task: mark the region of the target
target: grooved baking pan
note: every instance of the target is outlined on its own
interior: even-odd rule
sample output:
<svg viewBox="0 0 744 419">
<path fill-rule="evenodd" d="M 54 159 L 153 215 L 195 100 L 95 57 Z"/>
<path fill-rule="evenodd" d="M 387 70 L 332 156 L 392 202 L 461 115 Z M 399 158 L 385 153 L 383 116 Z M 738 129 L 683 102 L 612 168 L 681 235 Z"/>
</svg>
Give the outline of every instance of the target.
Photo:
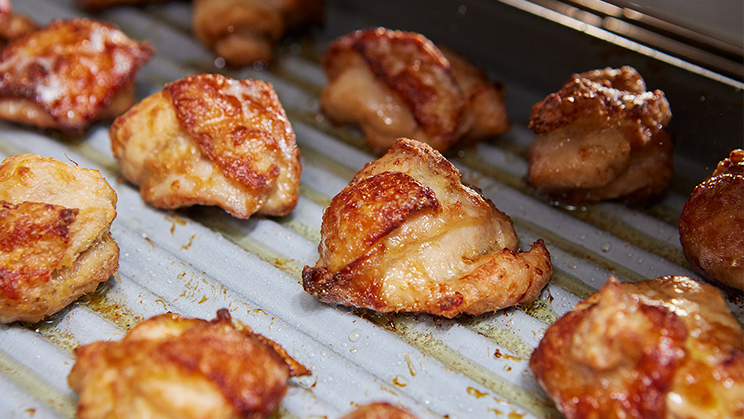
<svg viewBox="0 0 744 419">
<path fill-rule="evenodd" d="M 236 220 L 220 209 L 199 207 L 168 212 L 145 205 L 135 187 L 123 180 L 109 148 L 108 125 L 98 124 L 81 136 L 65 136 L 0 122 L 0 157 L 30 152 L 100 170 L 118 194 L 117 216 L 111 230 L 121 249 L 119 272 L 94 292 L 42 323 L 0 325 L 0 416 L 15 418 L 74 418 L 77 399 L 66 383 L 76 345 L 121 337 L 140 320 L 168 311 L 211 320 L 223 306 L 246 325 L 280 343 L 290 354 L 313 371 L 311 376 L 293 379 L 276 417 L 287 418 L 337 418 L 363 402 L 388 401 L 407 408 L 421 418 L 560 417 L 528 370 L 528 358 L 548 325 L 602 285 L 611 274 L 627 282 L 673 274 L 696 277 L 682 254 L 676 222 L 688 194 L 731 149 L 742 146 L 742 83 L 627 40 L 532 3 L 511 0 L 383 2 L 329 1 L 326 25 L 307 36 L 283 42 L 276 62 L 270 68 L 225 69 L 191 37 L 191 4 L 177 1 L 142 8 L 120 7 L 91 16 L 115 23 L 136 40 L 148 39 L 157 49 L 156 55 L 137 75 L 138 100 L 161 89 L 165 83 L 199 72 L 219 72 L 234 77 L 271 81 L 293 124 L 302 157 L 301 195 L 295 212 L 285 217 Z M 467 182 L 475 185 L 514 221 L 523 248 L 542 237 L 551 253 L 556 273 L 536 304 L 480 316 L 461 316 L 451 320 L 420 314 L 381 315 L 322 304 L 301 289 L 301 267 L 316 264 L 322 210 L 364 164 L 375 159 L 356 130 L 331 126 L 319 113 L 318 94 L 325 82 L 318 58 L 330 40 L 352 30 L 379 25 L 422 33 L 437 43 L 451 46 L 506 85 L 508 110 L 515 127 L 510 132 L 449 157 Z M 614 202 L 575 209 L 555 207 L 541 199 L 525 184 L 526 150 L 533 136 L 526 128 L 530 107 L 554 90 L 573 72 L 628 64 L 637 68 L 651 88 L 666 92 L 674 115 L 670 128 L 676 144 L 674 183 L 664 199 L 650 208 L 630 208 Z M 86 15 L 67 0 L 15 0 L 14 8 L 43 24 L 52 19 Z M 738 320 L 744 318 L 742 294 L 724 292 Z"/>
</svg>

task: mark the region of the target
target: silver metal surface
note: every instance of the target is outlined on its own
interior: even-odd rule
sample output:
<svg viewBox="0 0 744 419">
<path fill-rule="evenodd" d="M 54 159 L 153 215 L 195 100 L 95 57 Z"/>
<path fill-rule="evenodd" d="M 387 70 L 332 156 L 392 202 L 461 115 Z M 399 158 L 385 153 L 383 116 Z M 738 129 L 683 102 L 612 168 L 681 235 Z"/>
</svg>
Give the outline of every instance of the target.
<svg viewBox="0 0 744 419">
<path fill-rule="evenodd" d="M 525 185 L 526 149 L 533 137 L 526 127 L 529 108 L 572 72 L 587 70 L 582 63 L 546 65 L 538 78 L 529 57 L 479 38 L 475 46 L 467 31 L 479 30 L 475 25 L 456 25 L 480 10 L 512 12 L 508 4 L 496 2 L 441 2 L 436 4 L 451 9 L 452 21 L 438 21 L 436 9 L 417 15 L 398 10 L 366 10 L 367 2 L 330 2 L 327 25 L 311 37 L 283 44 L 277 62 L 268 69 L 229 70 L 215 66 L 215 57 L 199 45 L 190 34 L 190 4 L 178 1 L 145 8 L 122 7 L 93 16 L 116 23 L 130 36 L 151 41 L 159 52 L 138 74 L 137 90 L 139 98 L 162 89 L 163 84 L 197 72 L 221 72 L 235 78 L 256 78 L 272 82 L 290 118 L 301 150 L 303 166 L 301 196 L 296 210 L 287 217 L 237 220 L 217 208 L 195 208 L 172 212 L 156 210 L 143 202 L 136 188 L 123 180 L 110 150 L 107 125 L 99 124 L 81 137 L 64 136 L 0 122 L 0 157 L 31 152 L 100 170 L 118 194 L 117 216 L 111 231 L 121 249 L 119 272 L 94 293 L 40 324 L 0 324 L 0 416 L 15 418 L 74 418 L 76 399 L 65 380 L 73 363 L 72 348 L 97 340 L 120 338 L 140 320 L 168 311 L 209 319 L 226 306 L 236 318 L 282 345 L 292 356 L 312 370 L 312 376 L 293 379 L 277 417 L 298 418 L 339 417 L 357 405 L 382 399 L 404 406 L 422 418 L 547 417 L 559 416 L 528 370 L 527 361 L 547 326 L 614 275 L 625 281 L 670 275 L 694 276 L 682 253 L 675 223 L 691 187 L 709 173 L 711 158 L 679 152 L 675 184 L 666 199 L 651 208 L 634 209 L 612 202 L 575 210 L 550 206 Z M 513 131 L 450 158 L 465 177 L 513 219 L 524 249 L 537 238 L 545 239 L 555 267 L 555 276 L 537 304 L 476 317 L 464 316 L 450 320 L 424 315 L 378 315 L 322 304 L 301 289 L 301 267 L 316 263 L 322 209 L 364 164 L 375 159 L 356 130 L 333 127 L 319 114 L 318 93 L 326 81 L 317 59 L 328 41 L 350 29 L 375 25 L 415 30 L 442 41 L 451 32 L 450 42 L 506 84 Z M 55 18 L 86 15 L 64 0 L 15 0 L 15 9 L 43 23 Z M 672 66 L 667 83 L 694 82 L 712 86 L 707 93 L 741 104 L 741 92 L 724 83 Z M 537 25 L 523 28 L 541 37 L 541 21 L 518 10 L 514 17 Z M 744 317 L 741 295 L 726 295 L 739 321 Z M 685 96 L 671 107 L 701 106 Z M 494 26 L 509 25 L 505 15 L 493 14 Z M 650 77 L 649 88 L 658 88 L 655 77 Z M 729 119 L 736 125 L 741 115 L 731 114 Z M 728 149 L 728 140 L 713 148 Z M 576 36 L 569 33 L 554 37 L 568 39 Z M 426 21 L 431 27 L 416 27 Z"/>
</svg>

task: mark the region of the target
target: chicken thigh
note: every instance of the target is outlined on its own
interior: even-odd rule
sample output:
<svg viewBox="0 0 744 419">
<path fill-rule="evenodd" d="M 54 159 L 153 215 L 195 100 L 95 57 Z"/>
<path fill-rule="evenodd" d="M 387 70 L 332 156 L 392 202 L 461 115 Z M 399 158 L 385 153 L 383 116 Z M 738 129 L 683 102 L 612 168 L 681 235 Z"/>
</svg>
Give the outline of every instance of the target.
<svg viewBox="0 0 744 419">
<path fill-rule="evenodd" d="M 267 62 L 273 60 L 275 45 L 285 35 L 322 22 L 325 11 L 324 0 L 195 0 L 193 4 L 193 28 L 196 38 L 205 46 L 224 59 L 227 64 L 234 67 L 246 66 L 260 61 Z"/>
<path fill-rule="evenodd" d="M 695 188 L 685 204 L 679 220 L 680 241 L 686 256 L 696 269 L 707 278 L 744 291 L 744 150 L 739 149 L 731 152 L 729 157 L 720 162 L 711 176 Z"/>
<path fill-rule="evenodd" d="M 550 256 L 542 240 L 536 241 L 529 252 L 519 252 L 518 239 L 510 219 L 477 191 L 462 184 L 459 171 L 439 153 L 424 143 L 400 138 L 387 154 L 358 172 L 350 184 L 334 197 L 323 215 L 319 249 L 320 257 L 315 267 L 306 266 L 303 271 L 303 285 L 306 291 L 325 302 L 366 308 L 381 312 L 426 312 L 451 318 L 460 313 L 479 314 L 534 301 L 552 276 Z"/>
<path fill-rule="evenodd" d="M 0 63 L 0 118 L 43 128 L 49 128 L 72 132 L 82 131 L 92 122 L 102 119 L 112 119 L 130 107 L 134 100 L 134 75 L 149 59 L 154 49 L 147 43 L 139 43 L 129 38 L 113 25 L 84 18 L 66 20 L 56 20 L 45 27 L 20 37 L 12 39 L 2 51 Z"/>
<path fill-rule="evenodd" d="M 108 279 L 118 268 L 119 249 L 110 233 L 110 226 L 116 215 L 117 195 L 97 170 L 79 168 L 50 158 L 28 154 L 12 156 L 0 163 L 0 322 L 6 323 L 16 321 L 36 322 L 60 310 L 82 295 L 94 291 L 100 283 Z"/>
<path fill-rule="evenodd" d="M 645 83 L 636 70 L 630 67 L 616 69 L 604 69 L 573 75 L 558 92 L 549 95 L 532 109 L 529 127 L 537 136 L 530 147 L 528 155 L 528 182 L 553 198 L 571 204 L 578 204 L 620 198 L 634 203 L 645 204 L 656 198 L 666 190 L 672 178 L 672 145 L 669 136 L 664 129 L 671 119 L 669 105 L 662 91 L 647 92 Z"/>
<path fill-rule="evenodd" d="M 613 278 L 603 287 L 549 327 L 530 360 L 530 367 L 539 382 L 567 418 L 744 418 L 744 330 L 730 312 L 725 300 L 715 287 L 684 277 L 671 276 L 632 283 L 622 283 Z"/>
<path fill-rule="evenodd" d="M 286 391 L 289 377 L 309 375 L 310 371 L 289 356 L 281 346 L 231 318 L 227 309 L 221 309 L 213 321 L 184 317 L 174 314 L 163 314 L 141 322 L 119 341 L 98 341 L 75 349 L 76 361 L 68 377 L 69 386 L 79 395 L 77 419 L 122 419 L 129 418 L 174 419 L 207 418 L 217 419 L 266 418 L 276 411 Z"/>
<path fill-rule="evenodd" d="M 161 91 L 146 98 L 115 120 L 110 130 L 112 150 L 121 167 L 124 177 L 139 187 L 143 199 L 158 208 L 171 209 L 199 204 L 219 206 L 237 218 L 247 218 L 256 213 L 275 216 L 286 215 L 294 209 L 298 200 L 301 162 L 292 127 L 271 85 L 257 80 L 233 80 L 217 74 L 198 74 L 170 83 Z"/>
<path fill-rule="evenodd" d="M 430 145 L 441 152 L 445 152 L 457 144 L 465 144 L 508 131 L 511 126 L 506 113 L 503 87 L 489 81 L 486 74 L 449 49 L 439 49 L 429 40 L 420 34 L 377 28 L 348 34 L 334 41 L 323 55 L 322 62 L 328 81 L 320 95 L 322 111 L 332 121 L 338 124 L 352 124 L 360 126 L 370 146 L 378 150 L 386 150 L 400 137 L 414 138 Z"/>
</svg>

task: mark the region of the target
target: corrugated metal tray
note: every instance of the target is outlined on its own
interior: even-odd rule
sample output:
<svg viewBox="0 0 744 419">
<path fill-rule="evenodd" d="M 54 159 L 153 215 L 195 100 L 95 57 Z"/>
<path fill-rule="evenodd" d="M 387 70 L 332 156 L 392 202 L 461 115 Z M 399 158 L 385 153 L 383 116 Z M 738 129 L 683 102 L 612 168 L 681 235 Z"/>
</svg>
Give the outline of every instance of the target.
<svg viewBox="0 0 744 419">
<path fill-rule="evenodd" d="M 96 125 L 83 136 L 65 136 L 0 122 L 0 157 L 31 152 L 100 170 L 120 197 L 112 232 L 121 249 L 120 270 L 96 292 L 40 324 L 0 324 L 0 416 L 22 418 L 73 418 L 77 399 L 66 384 L 74 346 L 102 339 L 117 339 L 142 319 L 167 311 L 211 319 L 219 308 L 228 307 L 234 317 L 281 344 L 289 353 L 312 370 L 312 376 L 294 379 L 277 415 L 286 418 L 339 417 L 356 405 L 382 399 L 404 406 L 420 417 L 554 417 L 559 415 L 528 371 L 527 360 L 548 325 L 614 275 L 629 281 L 674 274 L 695 276 L 682 255 L 676 221 L 689 192 L 730 149 L 742 145 L 742 84 L 636 45 L 525 2 L 503 1 L 330 1 L 326 25 L 311 36 L 284 42 L 277 62 L 268 69 L 226 70 L 190 36 L 190 4 L 182 1 L 141 8 L 121 7 L 93 16 L 116 23 L 132 37 L 151 41 L 159 52 L 139 73 L 136 92 L 140 98 L 162 89 L 163 84 L 197 72 L 221 72 L 232 77 L 264 79 L 274 85 L 296 131 L 303 164 L 301 195 L 297 208 L 289 217 L 237 220 L 216 208 L 195 208 L 167 213 L 144 204 L 135 188 L 123 180 L 111 154 L 106 124 Z M 303 291 L 299 280 L 302 267 L 316 263 L 322 209 L 364 164 L 375 159 L 356 130 L 333 127 L 319 114 L 318 93 L 325 82 L 318 57 L 330 40 L 351 30 L 378 25 L 421 32 L 437 42 L 450 45 L 506 84 L 513 131 L 450 158 L 473 184 L 513 219 L 524 249 L 537 238 L 545 238 L 556 270 L 553 280 L 535 305 L 476 317 L 464 316 L 449 320 L 423 315 L 380 315 L 324 305 Z M 613 202 L 575 210 L 548 205 L 525 185 L 526 150 L 533 136 L 526 128 L 530 107 L 553 90 L 572 72 L 625 64 L 636 65 L 651 87 L 667 92 L 675 117 L 671 128 L 677 142 L 677 174 L 670 194 L 653 208 L 633 209 Z M 15 0 L 15 9 L 43 23 L 55 18 L 86 15 L 66 0 Z M 725 293 L 740 322 L 744 314 L 741 294 Z"/>
</svg>

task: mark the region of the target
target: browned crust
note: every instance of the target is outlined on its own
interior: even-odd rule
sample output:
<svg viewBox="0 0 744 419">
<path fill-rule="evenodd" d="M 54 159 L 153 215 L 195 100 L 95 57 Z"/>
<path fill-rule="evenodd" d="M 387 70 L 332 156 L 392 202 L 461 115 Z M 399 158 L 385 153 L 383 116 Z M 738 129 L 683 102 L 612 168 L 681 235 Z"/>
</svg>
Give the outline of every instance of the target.
<svg viewBox="0 0 744 419">
<path fill-rule="evenodd" d="M 354 182 L 333 198 L 323 215 L 323 226 L 336 229 L 336 234 L 321 233 L 322 237 L 327 237 L 323 244 L 327 252 L 336 253 L 336 249 L 345 248 L 344 253 L 351 255 L 351 259 L 341 261 L 339 266 L 329 267 L 334 270 L 352 262 L 366 252 L 383 237 L 400 226 L 407 218 L 421 211 L 436 211 L 440 204 L 432 190 L 404 173 L 396 172 L 384 172 Z"/>
<path fill-rule="evenodd" d="M 6 202 L 0 201 L 0 261 L 0 294 L 12 300 L 22 299 L 22 289 L 50 281 L 52 272 L 59 267 L 69 245 L 69 227 L 75 220 L 78 210 L 50 204 L 27 202 L 16 205 Z"/>
<path fill-rule="evenodd" d="M 415 119 L 424 132 L 432 138 L 432 145 L 438 149 L 445 149 L 456 141 L 457 130 L 463 115 L 464 104 L 461 92 L 451 71 L 450 64 L 432 42 L 419 33 L 394 31 L 383 28 L 375 28 L 350 33 L 334 41 L 323 55 L 322 62 L 326 73 L 332 78 L 341 71 L 349 62 L 345 55 L 352 53 L 359 54 L 379 80 L 398 95 L 411 110 Z"/>
<path fill-rule="evenodd" d="M 75 353 L 77 360 L 68 377 L 69 386 L 80 395 L 78 417 L 88 417 L 89 412 L 126 411 L 126 406 L 117 405 L 123 396 L 128 400 L 137 399 L 156 408 L 163 408 L 169 402 L 158 400 L 158 394 L 137 394 L 137 387 L 148 383 L 131 380 L 154 380 L 164 386 L 164 380 L 200 382 L 207 381 L 217 388 L 239 417 L 266 417 L 276 410 L 286 391 L 287 379 L 291 376 L 309 375 L 310 371 L 289 356 L 277 343 L 253 332 L 250 328 L 238 322 L 234 322 L 226 309 L 220 309 L 213 321 L 181 317 L 175 314 L 163 314 L 141 322 L 118 342 L 97 342 L 76 348 Z"/>
<path fill-rule="evenodd" d="M 120 89 L 133 81 L 136 71 L 148 61 L 154 50 L 147 42 L 138 43 L 128 38 L 118 28 L 111 24 L 83 18 L 53 21 L 48 26 L 24 36 L 12 40 L 2 52 L 0 64 L 0 100 L 29 100 L 48 113 L 52 120 L 47 127 L 42 120 L 41 128 L 55 128 L 67 131 L 80 131 L 93 121 L 99 118 L 101 110 L 105 108 Z M 101 41 L 91 40 L 94 33 L 96 38 L 100 37 Z"/>
<path fill-rule="evenodd" d="M 386 155 L 359 171 L 347 187 L 333 199 L 325 211 L 321 228 L 320 258 L 314 267 L 306 266 L 303 270 L 303 288 L 321 301 L 370 309 L 380 312 L 425 312 L 450 318 L 462 313 L 480 314 L 518 304 L 528 304 L 535 300 L 552 275 L 550 256 L 542 240 L 536 241 L 529 252 L 518 252 L 517 238 L 510 219 L 475 191 L 461 184 L 459 170 L 431 147 L 415 140 L 399 139 Z M 470 227 L 484 232 L 473 246 Z M 430 260 L 434 253 L 443 260 Z"/>
<path fill-rule="evenodd" d="M 541 385 L 567 418 L 628 417 L 680 417 L 686 415 L 697 417 L 736 417 L 744 412 L 744 331 L 732 315 L 720 293 L 714 287 L 683 277 L 672 276 L 631 283 L 621 283 L 613 277 L 598 291 L 550 326 L 530 358 L 530 368 Z M 668 399 L 669 392 L 676 393 L 676 398 Z"/>
<path fill-rule="evenodd" d="M 52 271 L 49 280 L 26 284 L 19 299 L 10 299 L 0 294 L 0 322 L 9 323 L 14 321 L 37 322 L 59 311 L 83 295 L 95 291 L 99 284 L 107 280 L 118 270 L 119 248 L 109 232 L 105 232 L 102 236 L 83 252 L 79 254 L 74 263 L 62 266 Z"/>
<path fill-rule="evenodd" d="M 646 86 L 636 71 L 630 67 L 624 67 L 619 70 L 608 69 L 572 75 L 558 92 L 550 94 L 542 101 L 534 105 L 530 116 L 529 129 L 539 135 L 565 126 L 581 118 L 596 120 L 598 125 L 607 127 L 625 125 L 634 125 L 628 128 L 630 134 L 634 130 L 642 130 L 646 135 L 634 135 L 632 144 L 635 148 L 647 144 L 655 134 L 667 125 L 671 117 L 669 106 L 663 92 L 656 90 L 652 92 L 637 91 Z M 634 91 L 622 90 L 633 87 Z"/>
<path fill-rule="evenodd" d="M 215 74 L 198 74 L 166 85 L 164 91 L 171 97 L 180 122 L 197 142 L 204 153 L 230 178 L 257 191 L 263 191 L 278 178 L 280 170 L 273 157 L 280 152 L 280 141 L 295 145 L 295 136 L 286 114 L 271 85 L 259 80 L 234 80 Z M 239 90 L 239 97 L 233 94 Z"/>
<path fill-rule="evenodd" d="M 685 255 L 699 273 L 709 279 L 744 291 L 744 215 L 744 150 L 735 150 L 730 153 L 729 157 L 721 161 L 711 176 L 695 188 L 685 204 L 679 219 L 680 239 Z"/>
</svg>

